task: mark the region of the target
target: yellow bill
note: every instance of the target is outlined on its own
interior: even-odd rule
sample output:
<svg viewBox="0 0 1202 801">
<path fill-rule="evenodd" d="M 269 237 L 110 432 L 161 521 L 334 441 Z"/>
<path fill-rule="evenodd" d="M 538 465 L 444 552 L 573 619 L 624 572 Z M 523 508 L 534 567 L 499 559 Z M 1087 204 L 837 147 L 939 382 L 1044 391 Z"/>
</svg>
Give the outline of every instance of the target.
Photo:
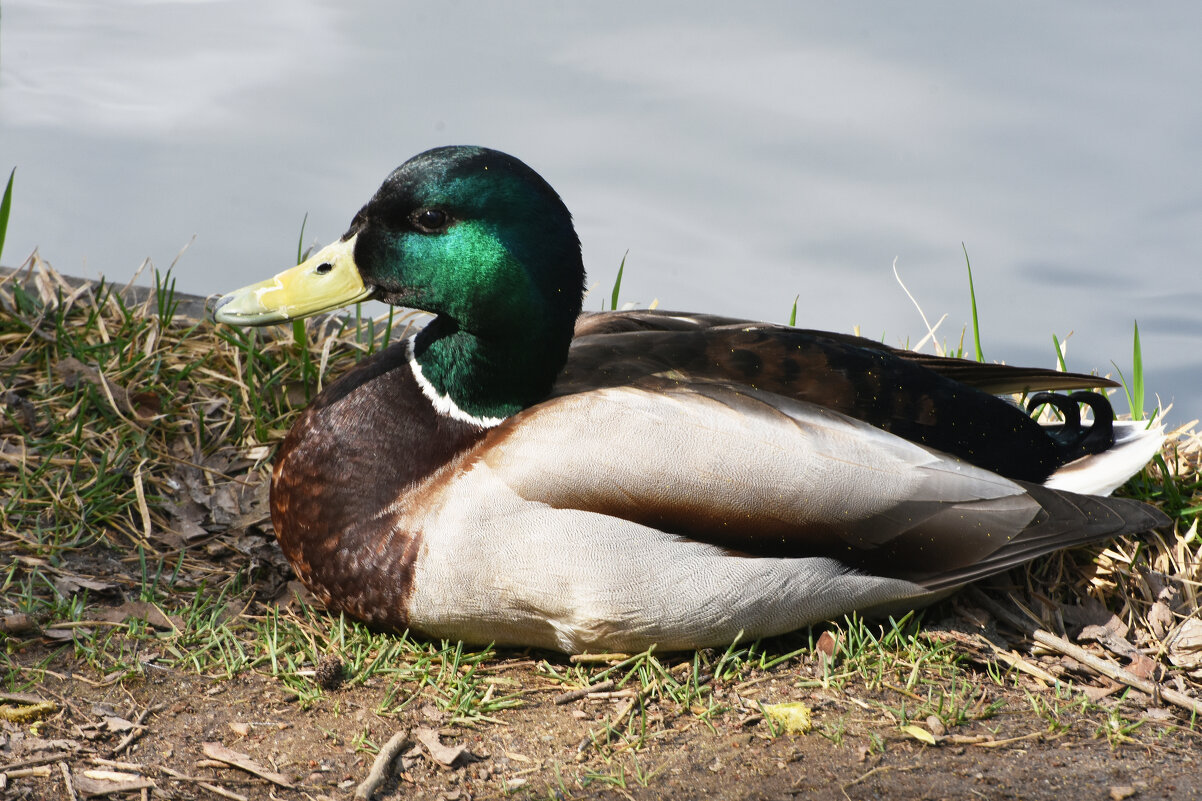
<svg viewBox="0 0 1202 801">
<path fill-rule="evenodd" d="M 214 315 L 216 321 L 232 325 L 253 326 L 278 323 L 336 309 L 369 298 L 372 293 L 364 284 L 354 259 L 354 247 L 357 236 L 330 244 L 299 265 L 278 274 L 271 279 L 245 287 L 223 296 L 216 304 Z"/>
</svg>

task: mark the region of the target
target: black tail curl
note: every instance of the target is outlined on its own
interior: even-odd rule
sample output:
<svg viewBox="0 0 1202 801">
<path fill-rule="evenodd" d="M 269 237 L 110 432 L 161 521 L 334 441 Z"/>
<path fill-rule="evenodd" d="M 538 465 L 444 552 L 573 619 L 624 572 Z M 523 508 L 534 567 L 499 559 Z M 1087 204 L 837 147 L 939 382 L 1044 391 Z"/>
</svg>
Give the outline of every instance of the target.
<svg viewBox="0 0 1202 801">
<path fill-rule="evenodd" d="M 1046 427 L 1048 435 L 1060 449 L 1063 465 L 1087 455 L 1101 453 L 1112 447 L 1114 443 L 1114 414 L 1112 406 L 1104 395 L 1094 392 L 1075 392 L 1068 395 L 1048 392 L 1038 392 L 1029 397 L 1026 409 L 1030 415 L 1043 405 L 1051 405 L 1065 418 L 1063 424 Z M 1080 409 L 1082 405 L 1088 407 L 1094 418 L 1092 426 L 1082 426 Z"/>
</svg>

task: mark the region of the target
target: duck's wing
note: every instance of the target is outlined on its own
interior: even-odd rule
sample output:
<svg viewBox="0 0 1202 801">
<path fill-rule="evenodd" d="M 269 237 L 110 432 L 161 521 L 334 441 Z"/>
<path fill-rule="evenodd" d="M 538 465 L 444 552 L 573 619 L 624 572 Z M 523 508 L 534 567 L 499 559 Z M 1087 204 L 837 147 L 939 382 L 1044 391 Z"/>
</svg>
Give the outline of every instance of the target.
<svg viewBox="0 0 1202 801">
<path fill-rule="evenodd" d="M 746 356 L 734 355 L 738 351 L 750 351 L 763 363 L 779 363 L 788 357 L 788 342 L 799 340 L 821 341 L 884 355 L 920 365 L 949 379 L 990 394 L 1008 394 L 1048 390 L 1070 390 L 1120 386 L 1116 382 L 1100 376 L 1047 369 L 985 363 L 959 358 L 938 356 L 892 347 L 871 339 L 843 333 L 804 329 L 715 315 L 653 310 L 628 310 L 624 311 L 584 313 L 578 319 L 574 334 L 580 344 L 593 347 L 608 341 L 606 349 L 629 348 L 632 355 L 648 349 L 642 342 L 652 343 L 661 332 L 703 332 L 710 353 L 720 354 L 711 360 L 712 368 L 730 378 L 745 366 Z M 677 364 L 690 351 L 677 345 L 659 345 L 661 363 L 665 359 Z M 607 340 L 611 335 L 634 335 Z M 723 339 L 729 340 L 729 348 L 722 348 Z M 733 355 L 722 359 L 723 351 Z"/>
<path fill-rule="evenodd" d="M 1166 521 L 1160 513 L 1137 502 L 1076 496 L 1008 480 L 817 405 L 714 382 L 684 382 L 652 377 L 635 386 L 618 386 L 558 397 L 514 416 L 486 435 L 475 457 L 522 499 L 549 507 L 595 513 L 595 525 L 603 530 L 607 520 L 626 520 L 724 549 L 730 558 L 827 556 L 865 574 L 909 580 L 933 591 L 957 586 L 1063 547 L 1154 527 Z"/>
<path fill-rule="evenodd" d="M 680 383 L 737 385 L 828 408 L 1014 479 L 1044 482 L 1056 469 L 1082 455 L 1074 444 L 1057 441 L 1014 404 L 951 378 L 898 351 L 862 339 L 764 324 L 709 324 L 722 319 L 682 315 L 641 315 L 605 320 L 606 331 L 583 334 L 574 338 L 568 360 L 553 389 L 553 395 L 575 394 L 608 387 L 636 386 L 652 377 Z"/>
</svg>

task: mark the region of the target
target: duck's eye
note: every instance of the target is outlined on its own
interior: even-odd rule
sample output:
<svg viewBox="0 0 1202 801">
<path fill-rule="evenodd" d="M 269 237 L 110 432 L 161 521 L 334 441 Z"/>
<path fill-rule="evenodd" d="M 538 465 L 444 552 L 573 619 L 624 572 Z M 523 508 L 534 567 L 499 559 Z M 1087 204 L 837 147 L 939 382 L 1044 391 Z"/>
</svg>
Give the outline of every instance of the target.
<svg viewBox="0 0 1202 801">
<path fill-rule="evenodd" d="M 419 209 L 413 216 L 413 222 L 418 229 L 428 233 L 439 231 L 446 227 L 448 221 L 448 217 L 446 213 L 438 209 L 427 209 Z"/>
</svg>

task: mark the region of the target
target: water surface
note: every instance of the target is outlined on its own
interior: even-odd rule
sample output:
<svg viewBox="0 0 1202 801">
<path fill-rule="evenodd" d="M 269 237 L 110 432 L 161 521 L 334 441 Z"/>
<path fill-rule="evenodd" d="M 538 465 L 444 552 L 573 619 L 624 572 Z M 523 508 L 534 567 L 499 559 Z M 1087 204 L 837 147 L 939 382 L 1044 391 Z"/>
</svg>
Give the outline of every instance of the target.
<svg viewBox="0 0 1202 801">
<path fill-rule="evenodd" d="M 64 273 L 127 279 L 145 258 L 173 270 L 182 291 L 220 293 L 291 264 L 305 213 L 307 245 L 336 238 L 389 170 L 419 150 L 442 144 L 486 144 L 515 154 L 543 173 L 574 211 L 598 307 L 628 251 L 623 296 L 640 303 L 784 321 L 798 295 L 798 323 L 915 343 L 925 332 L 920 316 L 892 276 L 893 262 L 933 323 L 947 313 L 940 337 L 956 342 L 970 315 L 962 242 L 972 258 L 987 359 L 1053 365 L 1052 333 L 1066 338 L 1073 370 L 1130 371 L 1132 324 L 1140 323 L 1149 387 L 1176 405 L 1172 421 L 1202 416 L 1202 105 L 1196 101 L 1202 81 L 1202 9 L 1192 3 L 838 4 L 608 3 L 602 11 L 565 3 L 207 2 L 12 0 L 0 4 L 0 170 L 18 166 L 16 199 L 4 259 L 13 266 L 34 249 Z"/>
</svg>

